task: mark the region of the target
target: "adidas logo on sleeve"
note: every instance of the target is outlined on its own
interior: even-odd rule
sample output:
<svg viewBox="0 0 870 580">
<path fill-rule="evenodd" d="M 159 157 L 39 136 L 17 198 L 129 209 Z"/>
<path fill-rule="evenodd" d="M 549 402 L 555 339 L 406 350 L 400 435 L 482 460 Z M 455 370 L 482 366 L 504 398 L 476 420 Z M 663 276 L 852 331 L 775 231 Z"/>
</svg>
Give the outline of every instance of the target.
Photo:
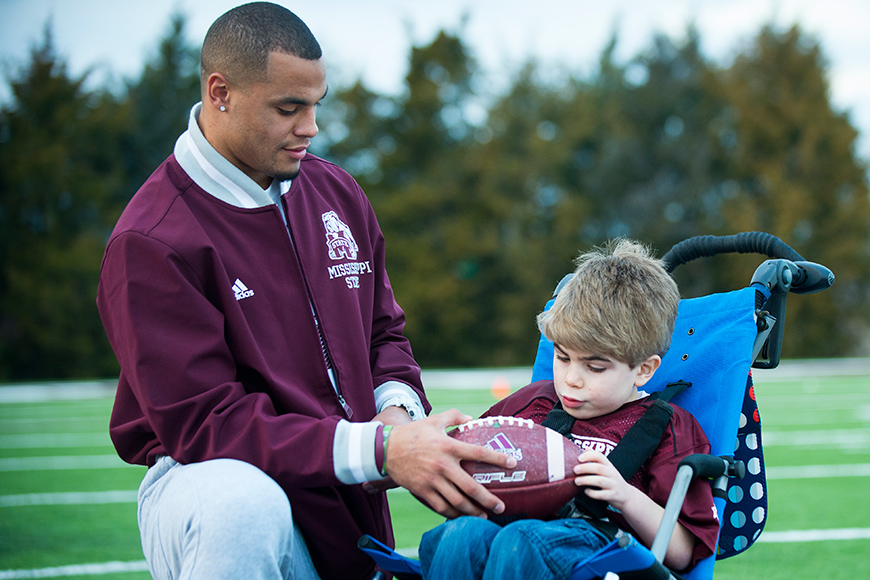
<svg viewBox="0 0 870 580">
<path fill-rule="evenodd" d="M 237 278 L 233 284 L 232 289 L 235 295 L 235 299 L 238 301 L 243 299 L 248 298 L 254 295 L 254 291 L 249 289 L 241 280 Z"/>
</svg>

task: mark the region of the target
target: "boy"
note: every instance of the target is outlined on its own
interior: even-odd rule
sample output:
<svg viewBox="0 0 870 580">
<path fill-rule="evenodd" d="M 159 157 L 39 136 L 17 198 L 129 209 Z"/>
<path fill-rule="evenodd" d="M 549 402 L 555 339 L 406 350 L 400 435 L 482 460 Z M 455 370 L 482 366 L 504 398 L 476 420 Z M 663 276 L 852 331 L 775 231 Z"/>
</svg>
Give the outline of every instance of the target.
<svg viewBox="0 0 870 580">
<path fill-rule="evenodd" d="M 581 450 L 575 472 L 578 491 L 609 504 L 608 519 L 649 547 L 652 543 L 681 458 L 694 453 L 709 453 L 710 446 L 700 426 L 688 412 L 675 406 L 671 421 L 659 445 L 637 474 L 626 482 L 606 456 L 650 405 L 645 392 L 639 389 L 652 378 L 670 344 L 679 301 L 677 285 L 643 245 L 623 239 L 578 257 L 576 273 L 558 296 L 550 310 L 537 316 L 540 331 L 554 343 L 554 380 L 534 382 L 493 406 L 484 416 L 513 415 L 542 423 L 551 411 L 567 413 L 571 437 Z M 449 521 L 424 535 L 419 551 L 426 580 L 451 579 L 569 578 L 573 566 L 605 545 L 611 538 L 585 517 L 549 521 L 521 520 L 501 527 L 483 518 L 463 517 Z M 708 482 L 697 479 L 692 483 L 663 563 L 675 570 L 688 570 L 713 552 L 719 527 Z"/>
</svg>

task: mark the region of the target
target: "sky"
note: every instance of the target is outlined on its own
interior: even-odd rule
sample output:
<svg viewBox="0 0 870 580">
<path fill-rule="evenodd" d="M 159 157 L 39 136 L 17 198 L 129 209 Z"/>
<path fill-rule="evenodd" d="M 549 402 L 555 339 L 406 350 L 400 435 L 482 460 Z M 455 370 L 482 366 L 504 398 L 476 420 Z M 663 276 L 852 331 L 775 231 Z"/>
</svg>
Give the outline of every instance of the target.
<svg viewBox="0 0 870 580">
<path fill-rule="evenodd" d="M 428 43 L 441 28 L 457 33 L 470 47 L 491 86 L 497 86 L 530 57 L 542 65 L 583 75 L 593 73 L 602 50 L 615 30 L 619 38 L 615 57 L 624 62 L 649 47 L 654 33 L 663 33 L 680 42 L 691 22 L 699 31 L 704 55 L 724 64 L 751 41 L 764 23 L 786 28 L 796 23 L 818 40 L 829 63 L 828 75 L 833 106 L 848 115 L 861 133 L 858 152 L 864 160 L 870 158 L 870 0 L 532 0 L 311 0 L 307 2 L 276 0 L 304 19 L 322 45 L 331 80 L 343 84 L 361 77 L 370 89 L 384 94 L 398 94 L 402 89 L 410 46 Z M 0 71 L 8 71 L 27 61 L 29 49 L 41 40 L 46 23 L 50 23 L 56 48 L 74 76 L 92 68 L 91 78 L 95 83 L 136 77 L 169 28 L 170 16 L 177 12 L 186 16 L 190 41 L 198 45 L 214 18 L 241 2 L 229 0 L 0 0 Z M 8 99 L 8 88 L 2 83 L 0 100 Z"/>
</svg>

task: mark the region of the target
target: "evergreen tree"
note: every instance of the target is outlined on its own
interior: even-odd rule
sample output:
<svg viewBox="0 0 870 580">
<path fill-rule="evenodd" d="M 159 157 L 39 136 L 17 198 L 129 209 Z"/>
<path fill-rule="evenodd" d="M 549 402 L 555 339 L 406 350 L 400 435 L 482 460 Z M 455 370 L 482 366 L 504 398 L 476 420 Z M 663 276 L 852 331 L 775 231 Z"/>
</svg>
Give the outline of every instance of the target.
<svg viewBox="0 0 870 580">
<path fill-rule="evenodd" d="M 507 93 L 492 106 L 486 131 L 479 131 L 480 142 L 470 150 L 466 163 L 469 173 L 475 176 L 473 186 L 487 212 L 485 221 L 475 227 L 488 229 L 492 256 L 489 262 L 487 284 L 480 292 L 487 305 L 487 315 L 479 324 L 485 328 L 488 357 L 504 364 L 525 364 L 531 362 L 536 340 L 535 316 L 559 279 L 571 269 L 571 261 L 577 254 L 580 225 L 589 219 L 588 201 L 579 190 L 573 167 L 576 144 L 581 141 L 593 112 L 582 107 L 590 104 L 576 84 L 548 84 L 540 81 L 538 64 L 530 60 L 520 69 Z"/>
<path fill-rule="evenodd" d="M 379 95 L 367 89 L 360 80 L 346 88 L 331 89 L 318 113 L 317 120 L 320 132 L 312 142 L 311 153 L 329 158 L 353 175 L 365 191 L 375 207 L 382 205 L 385 187 L 383 183 L 385 176 L 384 157 L 393 154 L 398 146 L 394 124 L 397 116 L 401 114 L 401 104 L 396 98 Z"/>
<path fill-rule="evenodd" d="M 32 50 L 29 63 L 11 81 L 12 102 L 0 110 L 0 380 L 105 376 L 116 367 L 99 322 L 95 304 L 97 277 L 111 208 L 107 201 L 123 180 L 122 167 L 112 135 L 117 135 L 116 104 L 108 94 L 87 92 L 83 87 L 87 75 L 72 79 L 55 52 L 48 27 L 41 44 Z"/>
<path fill-rule="evenodd" d="M 418 356 L 430 365 L 468 365 L 480 360 L 475 325 L 487 316 L 479 298 L 481 262 L 487 251 L 475 230 L 485 227 L 486 219 L 477 209 L 477 190 L 467 184 L 463 169 L 471 132 L 465 106 L 475 98 L 473 81 L 476 64 L 459 37 L 442 31 L 426 46 L 412 48 L 406 82 L 407 90 L 390 125 L 395 146 L 391 153 L 383 155 L 383 173 L 376 208 L 388 242 L 388 269 L 399 300 L 407 314 L 406 331 Z"/>
<path fill-rule="evenodd" d="M 128 132 L 124 149 L 128 180 L 126 186 L 117 192 L 119 199 L 126 202 L 156 168 L 172 152 L 176 139 L 187 127 L 191 107 L 200 100 L 200 61 L 198 49 L 190 45 L 186 39 L 186 20 L 181 14 L 175 14 L 171 18 L 166 36 L 159 42 L 156 53 L 146 62 L 138 79 L 128 81 L 124 102 Z"/>
<path fill-rule="evenodd" d="M 855 281 L 866 278 L 866 167 L 854 158 L 854 131 L 844 116 L 831 112 L 822 60 L 816 47 L 797 32 L 793 39 L 763 31 L 757 44 L 725 69 L 715 67 L 702 56 L 698 32 L 691 27 L 680 45 L 660 35 L 647 50 L 623 66 L 614 62 L 615 36 L 602 52 L 598 74 L 563 82 L 541 81 L 535 61 L 520 69 L 508 90 L 489 107 L 486 123 L 475 126 L 462 115 L 463 103 L 479 101 L 473 63 L 459 38 L 441 33 L 429 46 L 413 48 L 406 96 L 383 98 L 357 85 L 342 95 L 341 111 L 330 146 L 363 184 L 375 204 L 387 237 L 389 266 L 395 290 L 408 315 L 408 334 L 423 365 L 527 364 L 535 341 L 534 316 L 578 252 L 617 235 L 633 236 L 656 247 L 660 254 L 686 237 L 761 229 L 778 235 L 809 257 L 832 266 L 839 276 L 836 288 L 817 297 L 791 299 L 821 309 L 790 316 L 818 321 L 811 334 L 798 322 L 790 322 L 785 354 L 792 357 L 825 346 L 830 354 L 842 354 L 866 329 L 867 294 Z M 727 256 L 693 262 L 676 270 L 683 295 L 693 296 L 745 286 L 761 256 Z M 807 199 L 796 204 L 759 195 L 760 186 L 790 167 Z M 801 145 L 773 142 L 766 151 L 748 149 L 782 120 Z M 853 313 L 839 329 L 823 328 L 834 301 Z M 774 112 L 763 109 L 771 98 L 779 100 Z M 831 183 L 837 197 L 824 195 Z M 804 84 L 824 90 L 796 89 Z M 799 154 L 813 159 L 796 163 Z M 817 242 L 832 241 L 823 251 Z"/>
<path fill-rule="evenodd" d="M 850 353 L 866 334 L 870 312 L 866 282 L 870 277 L 870 203 L 867 180 L 867 164 L 856 158 L 856 131 L 845 114 L 832 110 L 825 60 L 817 42 L 795 27 L 783 32 L 764 27 L 749 50 L 739 56 L 723 76 L 722 85 L 732 108 L 730 131 L 734 139 L 729 151 L 729 176 L 718 208 L 723 221 L 732 231 L 763 230 L 780 237 L 808 259 L 826 264 L 838 277 L 832 290 L 809 297 L 795 296 L 789 299 L 788 330 L 784 345 L 784 356 L 839 356 Z"/>
</svg>

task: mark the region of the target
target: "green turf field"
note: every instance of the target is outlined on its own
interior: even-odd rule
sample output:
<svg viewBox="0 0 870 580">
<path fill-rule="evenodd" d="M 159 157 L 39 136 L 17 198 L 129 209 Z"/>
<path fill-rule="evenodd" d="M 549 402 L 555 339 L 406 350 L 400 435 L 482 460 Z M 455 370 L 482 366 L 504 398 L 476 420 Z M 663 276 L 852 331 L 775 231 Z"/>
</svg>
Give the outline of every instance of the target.
<svg viewBox="0 0 870 580">
<path fill-rule="evenodd" d="M 762 538 L 742 556 L 717 563 L 715 578 L 725 580 L 758 577 L 766 579 L 870 578 L 866 554 L 870 548 L 870 508 L 864 498 L 870 482 L 870 361 L 858 361 L 864 372 L 841 375 L 829 373 L 837 365 L 824 365 L 820 374 L 815 365 L 783 365 L 782 369 L 755 372 L 756 391 L 762 418 L 768 480 L 769 518 Z M 135 491 L 145 468 L 124 465 L 115 456 L 106 431 L 112 398 L 105 395 L 92 398 L 35 402 L 0 402 L 0 579 L 62 577 L 130 580 L 150 578 L 143 568 L 136 523 Z M 470 374 L 425 374 L 435 412 L 453 407 L 477 416 L 496 400 L 488 387 L 499 372 Z M 413 552 L 421 534 L 441 521 L 406 492 L 390 491 L 398 548 Z M 513 373 L 510 381 L 513 388 L 520 387 L 524 375 Z"/>
</svg>

